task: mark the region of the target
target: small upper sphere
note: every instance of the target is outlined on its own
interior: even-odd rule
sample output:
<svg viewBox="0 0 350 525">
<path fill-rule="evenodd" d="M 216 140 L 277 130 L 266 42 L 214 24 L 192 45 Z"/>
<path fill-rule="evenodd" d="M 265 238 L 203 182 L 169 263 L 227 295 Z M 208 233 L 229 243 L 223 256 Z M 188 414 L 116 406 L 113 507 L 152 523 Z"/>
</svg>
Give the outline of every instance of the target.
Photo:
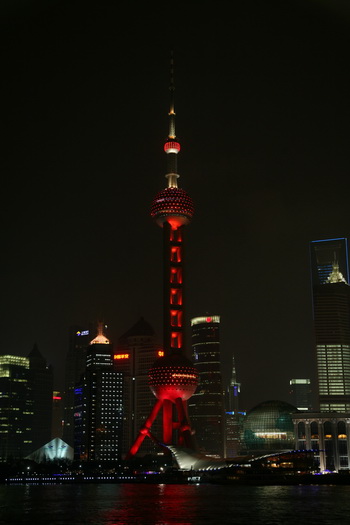
<svg viewBox="0 0 350 525">
<path fill-rule="evenodd" d="M 183 189 L 176 187 L 168 187 L 158 193 L 152 203 L 151 208 L 151 216 L 161 227 L 165 221 L 166 222 L 174 223 L 174 225 L 179 226 L 187 224 L 191 221 L 194 213 L 194 206 L 192 198 Z"/>
</svg>

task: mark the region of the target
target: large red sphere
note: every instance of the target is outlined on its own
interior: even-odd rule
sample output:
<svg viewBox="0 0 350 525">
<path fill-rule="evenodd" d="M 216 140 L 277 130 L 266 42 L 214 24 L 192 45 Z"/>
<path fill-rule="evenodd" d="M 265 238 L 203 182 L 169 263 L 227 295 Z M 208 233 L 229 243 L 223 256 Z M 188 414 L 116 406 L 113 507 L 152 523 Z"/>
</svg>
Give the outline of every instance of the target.
<svg viewBox="0 0 350 525">
<path fill-rule="evenodd" d="M 167 399 L 173 402 L 179 397 L 183 400 L 187 400 L 195 393 L 198 383 L 199 374 L 191 361 L 181 354 L 174 353 L 168 356 L 162 357 L 157 360 L 149 371 L 149 385 L 153 393 L 157 399 Z"/>
<path fill-rule="evenodd" d="M 151 216 L 161 227 L 165 221 L 166 222 L 174 223 L 175 226 L 180 226 L 184 224 L 188 224 L 192 218 L 194 213 L 194 206 L 191 198 L 183 189 L 175 187 L 168 187 L 159 192 L 156 196 L 151 206 Z"/>
</svg>

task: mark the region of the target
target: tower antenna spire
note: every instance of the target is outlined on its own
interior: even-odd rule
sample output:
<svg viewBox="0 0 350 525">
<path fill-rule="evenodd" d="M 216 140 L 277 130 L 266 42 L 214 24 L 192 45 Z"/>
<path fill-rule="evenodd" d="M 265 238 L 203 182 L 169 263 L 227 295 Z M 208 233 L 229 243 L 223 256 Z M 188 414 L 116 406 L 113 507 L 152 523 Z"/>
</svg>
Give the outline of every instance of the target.
<svg viewBox="0 0 350 525">
<path fill-rule="evenodd" d="M 177 180 L 180 176 L 177 172 L 177 155 L 180 150 L 180 145 L 178 141 L 176 141 L 175 122 L 175 109 L 174 94 L 175 90 L 174 75 L 174 60 L 173 51 L 171 51 L 170 64 L 170 83 L 169 87 L 170 93 L 170 105 L 168 114 L 169 120 L 168 138 L 164 145 L 164 150 L 167 155 L 167 172 L 166 177 L 168 181 L 168 187 L 177 188 Z"/>
<path fill-rule="evenodd" d="M 174 56 L 173 51 L 171 51 L 170 64 L 170 83 L 169 87 L 170 93 L 170 97 L 169 120 L 169 129 L 168 138 L 173 140 L 176 138 L 175 125 L 175 100 L 174 94 L 175 90 L 174 73 Z"/>
</svg>

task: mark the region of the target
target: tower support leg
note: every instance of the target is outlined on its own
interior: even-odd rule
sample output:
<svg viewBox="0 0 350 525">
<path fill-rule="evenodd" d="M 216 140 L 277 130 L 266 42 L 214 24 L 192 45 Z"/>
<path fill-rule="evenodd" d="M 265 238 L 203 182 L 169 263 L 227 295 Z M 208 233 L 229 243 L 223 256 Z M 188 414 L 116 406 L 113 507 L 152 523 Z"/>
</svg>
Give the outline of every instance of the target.
<svg viewBox="0 0 350 525">
<path fill-rule="evenodd" d="M 140 430 L 138 436 L 133 444 L 130 449 L 126 457 L 128 460 L 137 453 L 146 435 L 150 435 L 150 429 L 162 405 L 162 400 L 157 400 L 157 401 L 152 410 L 144 425 Z"/>
</svg>

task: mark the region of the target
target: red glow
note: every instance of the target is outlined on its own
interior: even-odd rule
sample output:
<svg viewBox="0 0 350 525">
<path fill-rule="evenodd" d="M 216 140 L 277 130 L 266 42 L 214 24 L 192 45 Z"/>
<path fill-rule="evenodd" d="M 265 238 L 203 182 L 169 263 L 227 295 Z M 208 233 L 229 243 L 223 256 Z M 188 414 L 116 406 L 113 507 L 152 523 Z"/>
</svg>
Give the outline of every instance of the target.
<svg viewBox="0 0 350 525">
<path fill-rule="evenodd" d="M 179 143 L 174 141 L 169 141 L 164 144 L 164 151 L 166 152 L 169 150 L 176 150 L 173 152 L 179 152 L 181 148 Z"/>
<path fill-rule="evenodd" d="M 170 272 L 170 282 L 173 284 L 182 284 L 182 269 L 180 268 L 171 268 Z"/>
<path fill-rule="evenodd" d="M 174 348 L 178 348 L 178 349 L 182 347 L 182 333 L 178 332 L 172 332 L 171 335 L 171 347 Z"/>
<path fill-rule="evenodd" d="M 128 354 L 115 354 L 114 357 L 114 359 L 127 359 L 131 356 Z"/>
<path fill-rule="evenodd" d="M 170 314 L 171 318 L 171 326 L 176 327 L 182 327 L 182 311 L 176 310 L 171 310 Z"/>
<path fill-rule="evenodd" d="M 172 288 L 170 291 L 170 304 L 175 306 L 176 305 L 182 306 L 182 292 L 181 290 Z"/>
<path fill-rule="evenodd" d="M 177 263 L 181 262 L 181 250 L 180 246 L 174 246 L 172 247 L 171 248 L 171 261 Z"/>
<path fill-rule="evenodd" d="M 53 400 L 60 400 L 63 399 L 59 396 L 53 396 Z"/>
<path fill-rule="evenodd" d="M 207 324 L 208 323 L 212 322 L 212 318 L 211 317 L 207 317 L 206 320 Z"/>
</svg>

